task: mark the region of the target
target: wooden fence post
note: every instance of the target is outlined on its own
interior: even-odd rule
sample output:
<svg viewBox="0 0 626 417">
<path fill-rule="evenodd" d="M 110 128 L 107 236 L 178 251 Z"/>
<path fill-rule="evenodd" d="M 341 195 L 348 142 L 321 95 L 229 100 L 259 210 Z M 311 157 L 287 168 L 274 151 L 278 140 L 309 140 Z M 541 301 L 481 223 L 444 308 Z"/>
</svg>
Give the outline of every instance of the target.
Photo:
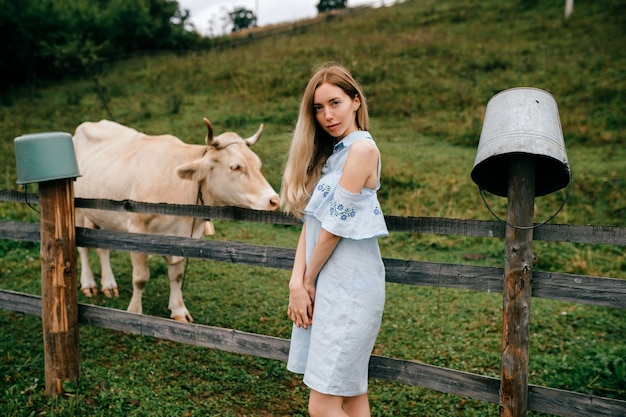
<svg viewBox="0 0 626 417">
<path fill-rule="evenodd" d="M 519 87 L 503 91 L 497 94 L 488 102 L 475 161 L 471 176 L 481 190 L 486 190 L 498 195 L 508 197 L 508 210 L 505 235 L 505 263 L 503 285 L 502 337 L 500 395 L 500 417 L 526 417 L 528 400 L 529 327 L 532 290 L 534 196 L 544 195 L 567 186 L 571 181 L 571 173 L 567 160 L 557 106 L 553 96 L 540 89 Z"/>
<path fill-rule="evenodd" d="M 77 271 L 73 178 L 40 182 L 39 186 L 41 217 L 40 224 L 42 288 L 42 316 L 45 368 L 46 395 L 55 397 L 63 393 L 65 383 L 78 383 L 80 364 L 78 334 Z"/>
<path fill-rule="evenodd" d="M 533 255 L 532 250 L 533 228 L 517 228 L 510 226 L 530 227 L 533 223 L 535 186 L 535 165 L 531 156 L 516 156 L 511 158 L 509 175 L 507 224 L 505 236 L 505 262 L 503 292 L 502 335 L 501 378 L 500 391 L 500 417 L 521 417 L 527 415 L 528 382 L 530 305 L 532 292 L 532 273 Z"/>
<path fill-rule="evenodd" d="M 40 236 L 42 319 L 44 349 L 46 393 L 51 396 L 57 396 L 63 392 L 67 382 L 77 384 L 80 364 L 79 353 L 78 330 L 77 281 L 76 277 L 77 265 L 73 179 L 80 176 L 77 163 L 71 134 L 64 132 L 43 132 L 18 136 L 14 141 L 18 179 L 17 184 L 39 183 L 40 223 Z"/>
</svg>

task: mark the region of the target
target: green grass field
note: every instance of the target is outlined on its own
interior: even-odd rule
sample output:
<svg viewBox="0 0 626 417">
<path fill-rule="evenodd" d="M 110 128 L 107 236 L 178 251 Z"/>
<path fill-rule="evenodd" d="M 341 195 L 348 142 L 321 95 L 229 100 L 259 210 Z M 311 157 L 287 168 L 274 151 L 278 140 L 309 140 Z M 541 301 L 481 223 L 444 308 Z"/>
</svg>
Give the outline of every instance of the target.
<svg viewBox="0 0 626 417">
<path fill-rule="evenodd" d="M 202 117 L 209 117 L 217 132 L 233 130 L 246 137 L 264 123 L 264 136 L 254 148 L 264 162 L 263 172 L 277 191 L 301 94 L 314 66 L 334 59 L 349 67 L 363 85 L 370 104 L 373 134 L 383 154 L 383 184 L 380 196 L 385 214 L 491 220 L 469 175 L 473 165 L 486 103 L 495 93 L 510 87 L 531 86 L 551 92 L 557 101 L 574 182 L 571 198 L 552 223 L 626 226 L 626 99 L 625 5 L 610 1 L 578 2 L 570 20 L 563 21 L 563 2 L 438 1 L 422 0 L 375 9 L 365 9 L 289 36 L 270 37 L 235 48 L 178 55 L 137 57 L 112 65 L 97 76 L 115 120 L 148 133 L 171 133 L 188 142 L 202 143 L 205 133 Z M 237 355 L 84 326 L 80 327 L 81 379 L 62 399 L 45 398 L 41 319 L 0 310 L 0 415 L 16 416 L 306 416 L 307 391 L 298 377 L 287 372 L 282 362 Z M 388 284 L 386 312 L 374 353 L 499 377 L 501 341 L 501 296 L 497 294 Z M 532 299 L 529 383 L 626 400 L 626 311 L 539 299 Z M 288 272 L 191 259 L 184 291 L 186 303 L 197 323 L 289 338 L 290 324 L 286 314 Z M 108 118 L 91 79 L 79 79 L 45 87 L 15 90 L 0 105 L 0 162 L 4 167 L 2 189 L 17 189 L 13 138 L 26 133 L 74 130 L 82 121 Z M 503 266 L 504 244 L 501 240 L 395 233 L 379 241 L 384 257 L 440 262 Z M 499 406 L 396 383 L 370 380 L 372 416 L 498 416 Z M 626 260 L 622 246 L 534 242 L 535 269 L 626 279 Z M 0 288 L 40 294 L 39 248 L 37 244 L 0 240 Z M 294 248 L 298 231 L 293 227 L 218 221 L 214 238 Z M 151 257 L 151 280 L 144 298 L 144 313 L 167 318 L 168 284 L 164 260 Z M 121 289 L 119 299 L 78 297 L 80 302 L 126 310 L 131 292 L 129 255 L 115 252 L 112 261 Z M 23 204 L 0 203 L 0 219 L 37 222 L 39 214 Z M 536 221 L 542 221 L 559 206 L 563 191 L 536 199 Z M 490 195 L 489 201 L 498 213 L 506 213 L 506 201 Z"/>
</svg>

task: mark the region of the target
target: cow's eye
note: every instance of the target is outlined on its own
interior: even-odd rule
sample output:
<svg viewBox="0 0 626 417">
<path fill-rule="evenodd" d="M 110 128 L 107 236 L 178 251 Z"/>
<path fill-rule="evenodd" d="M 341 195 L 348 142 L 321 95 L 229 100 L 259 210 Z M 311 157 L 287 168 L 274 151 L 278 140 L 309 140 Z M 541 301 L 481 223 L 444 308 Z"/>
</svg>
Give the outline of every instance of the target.
<svg viewBox="0 0 626 417">
<path fill-rule="evenodd" d="M 241 166 L 237 164 L 238 165 L 232 165 L 231 167 L 231 171 L 234 172 L 238 172 L 242 171 L 242 170 Z"/>
</svg>

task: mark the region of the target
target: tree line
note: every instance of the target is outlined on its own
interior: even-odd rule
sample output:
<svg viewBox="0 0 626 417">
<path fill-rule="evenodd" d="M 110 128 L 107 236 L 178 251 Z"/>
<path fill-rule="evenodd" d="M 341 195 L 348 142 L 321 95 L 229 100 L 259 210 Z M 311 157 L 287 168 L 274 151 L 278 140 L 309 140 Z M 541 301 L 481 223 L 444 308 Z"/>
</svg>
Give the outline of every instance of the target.
<svg viewBox="0 0 626 417">
<path fill-rule="evenodd" d="M 203 46 L 209 40 L 186 28 L 189 18 L 189 12 L 180 10 L 178 1 L 166 0 L 0 0 L 0 57 L 0 70 L 4 77 L 0 78 L 0 91 L 19 85 L 88 74 L 104 63 L 134 53 L 161 50 L 185 50 Z"/>
<path fill-rule="evenodd" d="M 68 77 L 87 76 L 96 74 L 104 64 L 118 60 L 131 54 L 173 50 L 209 49 L 215 40 L 199 34 L 191 23 L 188 10 L 182 10 L 177 0 L 0 0 L 0 57 L 0 75 L 0 93 L 24 84 L 35 85 Z M 240 7 L 227 14 L 233 32 L 256 25 L 256 17 L 252 11 Z M 319 13 L 346 7 L 346 0 L 320 0 L 317 6 Z"/>
</svg>

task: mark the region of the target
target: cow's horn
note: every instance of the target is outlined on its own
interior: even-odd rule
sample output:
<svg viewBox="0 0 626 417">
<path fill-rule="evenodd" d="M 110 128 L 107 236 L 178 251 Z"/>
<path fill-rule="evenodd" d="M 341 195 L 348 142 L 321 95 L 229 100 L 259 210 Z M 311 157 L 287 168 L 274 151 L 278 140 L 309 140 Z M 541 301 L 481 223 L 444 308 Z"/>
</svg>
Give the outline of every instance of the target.
<svg viewBox="0 0 626 417">
<path fill-rule="evenodd" d="M 205 117 L 203 119 L 207 127 L 208 131 L 206 139 L 206 142 L 207 146 L 213 146 L 215 143 L 214 139 L 213 128 L 211 122 Z"/>
<path fill-rule="evenodd" d="M 252 136 L 244 140 L 248 146 L 251 146 L 255 144 L 261 136 L 262 134 L 264 125 L 262 123 L 256 133 Z"/>
</svg>

